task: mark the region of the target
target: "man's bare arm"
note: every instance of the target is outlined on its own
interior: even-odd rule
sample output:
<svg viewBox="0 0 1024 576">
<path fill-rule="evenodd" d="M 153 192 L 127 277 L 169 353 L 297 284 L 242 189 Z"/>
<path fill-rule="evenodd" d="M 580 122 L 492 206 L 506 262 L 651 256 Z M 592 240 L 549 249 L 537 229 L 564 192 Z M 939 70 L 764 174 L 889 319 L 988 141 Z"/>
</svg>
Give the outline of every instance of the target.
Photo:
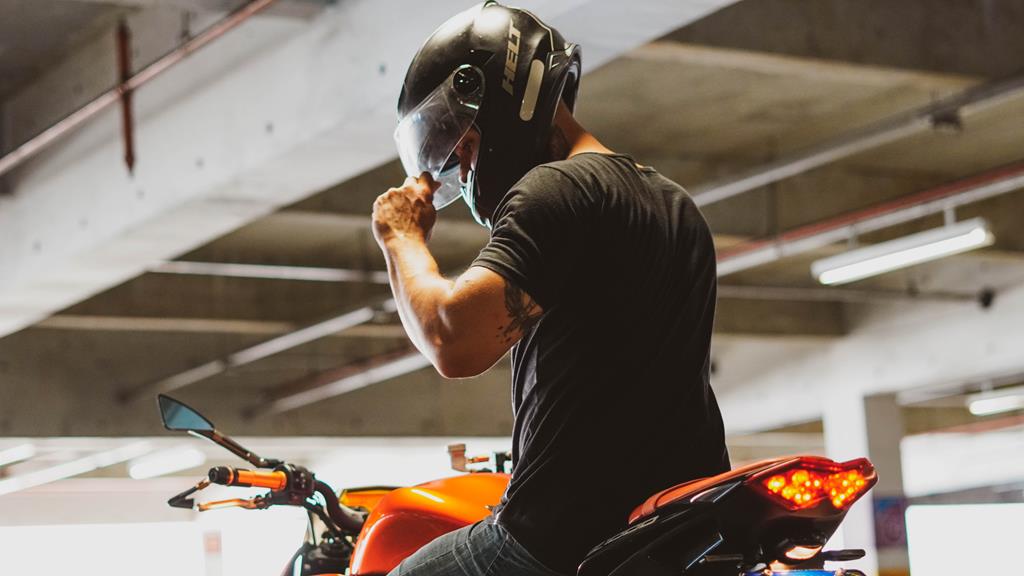
<svg viewBox="0 0 1024 576">
<path fill-rule="evenodd" d="M 392 288 L 403 325 L 418 349 L 429 358 L 440 373 L 447 377 L 469 377 L 482 373 L 503 356 L 541 316 L 542 310 L 530 297 L 496 273 L 481 267 L 472 267 L 455 280 L 445 279 L 438 271 L 436 263 L 425 244 L 405 241 L 386 243 L 388 267 Z"/>
<path fill-rule="evenodd" d="M 390 190 L 379 198 L 374 207 L 374 232 L 386 258 L 392 288 L 403 325 L 417 348 L 429 358 L 439 373 L 447 377 L 467 377 L 482 373 L 503 356 L 541 316 L 542 310 L 527 294 L 492 271 L 481 267 L 472 267 L 455 280 L 444 279 L 426 244 L 434 216 L 426 181 L 408 180 L 403 187 Z"/>
</svg>

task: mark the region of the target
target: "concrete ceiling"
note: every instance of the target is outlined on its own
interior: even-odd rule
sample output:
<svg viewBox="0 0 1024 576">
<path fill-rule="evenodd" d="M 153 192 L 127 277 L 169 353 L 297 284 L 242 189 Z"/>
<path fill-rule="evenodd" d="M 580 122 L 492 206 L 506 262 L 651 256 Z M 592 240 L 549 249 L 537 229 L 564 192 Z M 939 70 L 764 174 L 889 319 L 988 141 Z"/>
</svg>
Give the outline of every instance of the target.
<svg viewBox="0 0 1024 576">
<path fill-rule="evenodd" d="M 123 9 L 108 4 L 53 0 L 0 0 L 0 87 L 0 101 L 27 83 L 72 50 L 80 43 L 107 28 Z"/>
<path fill-rule="evenodd" d="M 887 0 L 834 1 L 796 0 L 758 0 L 739 3 L 725 8 L 695 24 L 668 35 L 674 40 L 760 51 L 914 70 L 996 77 L 1020 73 L 1024 68 L 1020 55 L 1024 49 L 1024 39 L 1019 32 L 1019 24 L 1024 16 L 1024 3 L 1020 0 L 944 0 L 891 2 Z"/>
<path fill-rule="evenodd" d="M 585 78 L 578 116 L 610 147 L 628 153 L 692 188 L 1022 68 L 1019 28 L 1024 25 L 1024 2 L 947 1 L 950 10 L 930 12 L 928 0 L 902 3 L 746 0 L 611 62 Z M 118 393 L 188 369 L 323 318 L 386 299 L 388 287 L 374 283 L 339 283 L 173 274 L 149 272 L 68 308 L 37 325 L 0 340 L 0 379 L 35 392 L 0 411 L 0 435 L 146 435 L 158 430 L 147 400 L 118 404 Z M 401 348 L 406 340 L 392 317 L 385 314 L 368 324 L 219 374 L 179 391 L 198 406 L 217 405 L 225 414 L 226 428 L 240 434 L 507 434 L 510 428 L 507 400 L 507 371 L 502 363 L 477 381 L 443 381 L 427 369 L 283 415 L 245 418 L 244 411 L 326 370 Z M 710 206 L 704 210 L 720 246 L 778 233 L 1024 159 L 1024 98 L 967 118 L 959 132 L 932 131 L 877 148 Z M 373 199 L 404 176 L 392 161 L 293 204 L 179 256 L 186 261 L 381 270 L 384 264 L 370 233 L 368 216 Z M 725 280 L 716 324 L 719 335 L 835 338 L 847 333 L 866 314 L 863 301 L 851 302 L 837 290 L 824 297 L 807 272 L 812 259 L 844 249 L 838 245 L 733 275 Z M 958 217 L 984 216 L 990 220 L 998 240 L 993 248 L 860 282 L 868 301 L 913 292 L 920 301 L 937 292 L 961 296 L 966 307 L 983 287 L 999 289 L 1024 283 L 1024 234 L 1017 215 L 1024 214 L 1024 191 L 959 209 Z M 443 212 L 431 244 L 443 268 L 453 274 L 469 263 L 487 238 L 460 204 Z M 942 217 L 929 217 L 863 237 L 868 243 L 939 225 Z M 813 298 L 793 293 L 766 300 L 727 287 L 814 288 Z M 906 36 L 892 26 L 914 21 Z M 32 403 L 44 394 L 54 400 L 51 406 Z"/>
</svg>

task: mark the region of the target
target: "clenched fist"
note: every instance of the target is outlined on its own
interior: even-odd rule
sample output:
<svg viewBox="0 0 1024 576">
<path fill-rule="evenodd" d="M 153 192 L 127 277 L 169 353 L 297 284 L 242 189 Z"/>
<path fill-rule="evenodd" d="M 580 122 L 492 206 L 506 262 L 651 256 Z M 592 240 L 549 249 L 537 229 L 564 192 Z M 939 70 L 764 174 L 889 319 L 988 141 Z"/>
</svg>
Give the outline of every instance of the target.
<svg viewBox="0 0 1024 576">
<path fill-rule="evenodd" d="M 418 178 L 408 177 L 400 187 L 390 189 L 375 200 L 373 208 L 373 232 L 378 243 L 383 247 L 386 242 L 397 237 L 414 238 L 425 242 L 429 237 L 436 218 L 436 211 L 432 204 L 433 193 L 440 185 L 425 172 Z"/>
</svg>

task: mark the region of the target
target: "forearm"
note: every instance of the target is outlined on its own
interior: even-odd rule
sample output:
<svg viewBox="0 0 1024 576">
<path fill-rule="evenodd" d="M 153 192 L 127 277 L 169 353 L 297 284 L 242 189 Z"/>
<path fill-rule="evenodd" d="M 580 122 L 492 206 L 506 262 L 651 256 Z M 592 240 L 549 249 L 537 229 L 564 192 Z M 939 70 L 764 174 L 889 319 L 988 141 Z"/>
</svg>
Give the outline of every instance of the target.
<svg viewBox="0 0 1024 576">
<path fill-rule="evenodd" d="M 501 276 L 484 268 L 472 267 L 453 281 L 444 278 L 426 245 L 436 214 L 431 202 L 431 195 L 438 185 L 426 174 L 417 179 L 408 178 L 401 187 L 390 189 L 375 200 L 373 214 L 374 236 L 384 253 L 397 310 L 408 335 L 419 350 L 429 359 L 440 374 L 452 378 L 475 376 L 488 368 L 502 356 L 518 337 L 521 319 L 509 318 L 507 304 L 514 291 L 509 289 Z"/>
<path fill-rule="evenodd" d="M 422 240 L 405 236 L 397 236 L 384 243 L 384 252 L 393 293 L 400 318 L 406 330 L 416 347 L 436 365 L 446 338 L 446 329 L 444 315 L 444 305 L 452 290 L 453 282 L 444 278 L 440 273 L 436 261 Z"/>
</svg>

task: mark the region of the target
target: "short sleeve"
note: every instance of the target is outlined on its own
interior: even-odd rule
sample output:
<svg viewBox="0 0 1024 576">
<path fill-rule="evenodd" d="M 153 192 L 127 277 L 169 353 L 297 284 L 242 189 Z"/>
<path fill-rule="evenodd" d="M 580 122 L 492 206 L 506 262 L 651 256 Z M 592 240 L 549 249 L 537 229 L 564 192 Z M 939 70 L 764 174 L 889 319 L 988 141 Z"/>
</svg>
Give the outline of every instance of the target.
<svg viewBox="0 0 1024 576">
<path fill-rule="evenodd" d="M 578 247 L 586 243 L 581 232 L 588 228 L 582 224 L 586 214 L 582 194 L 576 182 L 557 168 L 541 166 L 533 169 L 511 189 L 499 205 L 494 216 L 490 240 L 472 264 L 490 269 L 530 295 L 533 300 L 546 310 L 557 304 L 573 272 Z"/>
</svg>

